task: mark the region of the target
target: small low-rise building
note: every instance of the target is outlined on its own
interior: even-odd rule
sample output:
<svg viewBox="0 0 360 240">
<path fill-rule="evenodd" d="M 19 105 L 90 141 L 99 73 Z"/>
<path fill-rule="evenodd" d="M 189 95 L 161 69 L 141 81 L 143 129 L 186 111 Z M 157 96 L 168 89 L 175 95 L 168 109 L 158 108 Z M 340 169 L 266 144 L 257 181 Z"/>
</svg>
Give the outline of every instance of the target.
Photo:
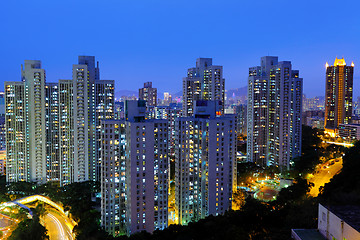
<svg viewBox="0 0 360 240">
<path fill-rule="evenodd" d="M 360 206 L 352 206 L 348 205 L 344 206 L 324 206 L 319 203 L 318 218 L 318 229 L 292 229 L 292 238 L 296 240 L 335 240 L 360 240 Z"/>
<path fill-rule="evenodd" d="M 360 139 L 360 124 L 340 124 L 339 127 L 339 136 L 344 140 L 348 142 L 352 142 Z"/>
</svg>

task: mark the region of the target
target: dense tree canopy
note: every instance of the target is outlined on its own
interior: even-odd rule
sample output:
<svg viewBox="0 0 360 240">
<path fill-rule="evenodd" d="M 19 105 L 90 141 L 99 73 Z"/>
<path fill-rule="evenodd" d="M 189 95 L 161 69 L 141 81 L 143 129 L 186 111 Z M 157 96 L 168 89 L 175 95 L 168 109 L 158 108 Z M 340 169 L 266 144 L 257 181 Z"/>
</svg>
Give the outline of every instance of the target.
<svg viewBox="0 0 360 240">
<path fill-rule="evenodd" d="M 329 183 L 325 184 L 325 185 L 320 196 L 321 201 L 328 204 L 345 204 L 349 205 L 353 204 L 360 205 L 360 176 L 359 172 L 360 166 L 360 141 L 356 142 L 353 147 L 347 149 L 343 158 L 343 167 L 340 173 L 334 176 Z"/>
</svg>

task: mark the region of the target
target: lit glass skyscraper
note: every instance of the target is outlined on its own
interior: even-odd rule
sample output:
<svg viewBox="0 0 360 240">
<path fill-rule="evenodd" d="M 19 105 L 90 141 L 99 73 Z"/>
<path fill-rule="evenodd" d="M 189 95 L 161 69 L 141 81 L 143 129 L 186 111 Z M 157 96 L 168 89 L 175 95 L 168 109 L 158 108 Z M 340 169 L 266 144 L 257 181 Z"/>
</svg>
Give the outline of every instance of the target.
<svg viewBox="0 0 360 240">
<path fill-rule="evenodd" d="M 354 65 L 352 62 L 351 66 L 347 66 L 345 60 L 336 58 L 333 66 L 329 66 L 326 62 L 326 82 L 325 105 L 325 130 L 330 133 L 334 134 L 338 131 L 339 124 L 350 124 L 352 116 L 352 108 L 353 86 L 353 77 Z"/>
</svg>

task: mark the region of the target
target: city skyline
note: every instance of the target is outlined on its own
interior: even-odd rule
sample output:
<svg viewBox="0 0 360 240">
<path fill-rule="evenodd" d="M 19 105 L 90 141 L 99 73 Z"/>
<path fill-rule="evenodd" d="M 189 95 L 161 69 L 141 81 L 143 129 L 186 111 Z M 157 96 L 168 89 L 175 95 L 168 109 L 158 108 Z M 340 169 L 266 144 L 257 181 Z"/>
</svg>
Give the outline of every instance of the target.
<svg viewBox="0 0 360 240">
<path fill-rule="evenodd" d="M 360 61 L 359 1 L 309 1 L 267 0 L 245 1 L 194 0 L 172 1 L 65 0 L 59 1 L 33 0 L 4 1 L 0 10 L 2 33 L 0 53 L 0 183 L 0 239 L 23 239 L 42 240 L 68 239 L 141 240 L 266 239 L 287 240 L 291 237 L 298 240 L 315 239 L 360 240 L 360 154 Z"/>
<path fill-rule="evenodd" d="M 152 81 L 160 92 L 169 91 L 173 93 L 181 90 L 181 80 L 185 73 L 184 69 L 191 67 L 195 58 L 202 57 L 212 57 L 215 63 L 224 66 L 224 77 L 227 81 L 226 90 L 246 86 L 248 67 L 256 65 L 260 57 L 268 55 L 282 57 L 296 63 L 295 68 L 301 69 L 304 80 L 304 92 L 308 97 L 323 96 L 325 91 L 324 77 L 325 73 L 325 63 L 337 57 L 343 57 L 355 63 L 354 82 L 354 96 L 360 96 L 360 75 L 355 69 L 360 60 L 359 47 L 354 43 L 359 42 L 360 37 L 355 28 L 359 23 L 355 10 L 359 3 L 353 2 L 333 8 L 334 1 L 312 3 L 310 8 L 306 2 L 294 3 L 285 3 L 290 11 L 284 11 L 276 6 L 286 2 L 282 1 L 271 2 L 261 1 L 254 3 L 239 3 L 232 1 L 222 3 L 198 1 L 190 5 L 182 3 L 156 1 L 152 2 L 118 3 L 111 1 L 94 5 L 92 1 L 71 3 L 67 0 L 60 3 L 50 3 L 38 0 L 39 4 L 24 3 L 21 9 L 15 8 L 18 3 L 6 2 L 3 6 L 0 19 L 4 22 L 2 45 L 7 47 L 2 49 L 3 57 L 0 64 L 3 75 L 0 84 L 4 81 L 16 81 L 20 79 L 19 68 L 24 59 L 40 59 L 46 71 L 49 82 L 55 82 L 59 79 L 67 79 L 71 77 L 67 70 L 67 63 L 73 61 L 77 55 L 86 55 L 97 56 L 105 79 L 116 79 L 116 89 L 137 90 L 145 81 Z M 35 27 L 45 30 L 40 39 L 32 27 L 20 32 L 18 27 L 30 18 L 35 6 L 42 12 L 44 21 L 38 20 Z M 90 24 L 84 25 L 75 12 L 79 7 L 83 8 L 91 18 L 87 20 Z M 263 23 L 269 20 L 268 13 L 272 16 L 280 16 L 272 21 L 281 23 L 281 28 L 264 27 Z M 79 38 L 73 38 L 78 32 L 79 24 L 84 32 L 96 32 L 91 37 L 83 36 Z M 337 29 L 336 34 L 328 34 Z M 208 33 L 211 37 L 203 38 Z"/>
</svg>

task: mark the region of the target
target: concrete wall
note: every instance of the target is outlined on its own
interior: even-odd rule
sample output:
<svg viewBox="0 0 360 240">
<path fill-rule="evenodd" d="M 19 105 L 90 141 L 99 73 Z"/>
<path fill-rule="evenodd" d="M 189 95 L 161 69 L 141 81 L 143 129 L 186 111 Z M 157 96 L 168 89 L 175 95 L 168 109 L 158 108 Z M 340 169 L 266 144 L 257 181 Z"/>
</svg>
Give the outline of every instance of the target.
<svg viewBox="0 0 360 240">
<path fill-rule="evenodd" d="M 325 239 L 332 240 L 334 238 L 338 240 L 359 240 L 360 238 L 360 232 L 357 231 L 337 216 L 331 212 L 326 208 L 320 204 L 319 203 L 318 224 L 318 228 L 321 234 L 327 238 Z"/>
</svg>

